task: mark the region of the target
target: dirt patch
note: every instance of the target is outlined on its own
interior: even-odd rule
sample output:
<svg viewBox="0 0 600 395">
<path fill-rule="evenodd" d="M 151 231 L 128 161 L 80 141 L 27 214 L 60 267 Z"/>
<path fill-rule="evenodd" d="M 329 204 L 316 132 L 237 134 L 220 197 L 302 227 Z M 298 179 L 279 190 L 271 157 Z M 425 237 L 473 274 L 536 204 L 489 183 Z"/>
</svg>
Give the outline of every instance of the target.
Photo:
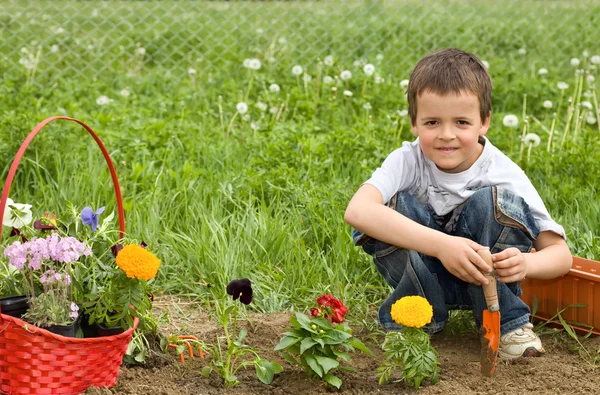
<svg viewBox="0 0 600 395">
<path fill-rule="evenodd" d="M 207 379 L 201 376 L 200 370 L 208 361 L 199 359 L 188 360 L 182 365 L 174 355 L 153 354 L 150 359 L 150 367 L 122 367 L 117 385 L 111 389 L 89 388 L 86 395 L 132 394 L 182 395 L 193 394 L 325 394 L 338 392 L 345 394 L 408 394 L 416 391 L 402 383 L 378 385 L 376 370 L 383 358 L 379 345 L 382 341 L 384 334 L 365 332 L 356 334 L 375 353 L 372 357 L 358 352 L 353 354 L 351 366 L 357 370 L 351 373 L 338 373 L 344 383 L 340 391 L 326 389 L 320 381 L 308 378 L 304 372 L 288 364 L 273 349 L 278 342 L 284 329 L 288 327 L 289 313 L 253 314 L 240 324 L 248 329 L 247 343 L 258 349 L 262 357 L 280 362 L 285 370 L 276 377 L 272 385 L 264 385 L 257 379 L 253 368 L 237 374 L 241 385 L 227 390 L 223 389 L 217 376 Z M 440 383 L 423 387 L 417 392 L 424 394 L 464 395 L 469 394 L 600 394 L 600 379 L 599 370 L 589 365 L 572 348 L 575 344 L 562 335 L 541 337 L 547 353 L 539 358 L 523 358 L 511 363 L 499 363 L 492 378 L 483 378 L 479 371 L 480 339 L 476 333 L 468 333 L 455 335 L 443 332 L 432 337 L 432 344 L 438 349 L 441 366 Z M 198 303 L 169 298 L 160 298 L 155 303 L 154 309 L 164 333 L 192 334 L 208 343 L 213 343 L 219 331 L 214 322 Z M 600 337 L 586 340 L 585 346 L 600 359 Z"/>
</svg>

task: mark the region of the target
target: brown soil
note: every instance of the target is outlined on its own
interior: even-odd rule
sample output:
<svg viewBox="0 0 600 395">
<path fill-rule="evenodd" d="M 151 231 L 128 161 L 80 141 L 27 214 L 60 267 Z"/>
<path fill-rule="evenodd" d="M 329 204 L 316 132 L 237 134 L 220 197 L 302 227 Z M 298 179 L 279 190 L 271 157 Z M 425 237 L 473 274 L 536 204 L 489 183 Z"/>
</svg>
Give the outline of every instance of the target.
<svg viewBox="0 0 600 395">
<path fill-rule="evenodd" d="M 352 354 L 352 365 L 357 371 L 352 373 L 336 373 L 344 380 L 340 391 L 326 389 L 320 380 L 308 378 L 303 371 L 288 364 L 273 350 L 288 323 L 290 313 L 253 314 L 241 324 L 249 330 L 245 342 L 259 350 L 259 354 L 266 359 L 278 361 L 284 368 L 284 372 L 278 375 L 270 386 L 262 384 L 256 377 L 254 369 L 250 368 L 238 375 L 241 385 L 226 390 L 222 388 L 218 377 L 215 373 L 207 380 L 199 372 L 208 361 L 197 358 L 180 363 L 175 355 L 156 353 L 149 359 L 148 367 L 122 367 L 117 385 L 110 389 L 89 388 L 86 395 L 129 394 L 135 395 L 146 394 L 181 395 L 190 394 L 325 394 L 338 392 L 344 394 L 407 394 L 416 392 L 404 383 L 378 384 L 376 370 L 383 357 L 378 345 L 382 342 L 383 334 L 378 331 L 370 332 L 364 330 L 356 335 L 375 353 L 372 357 L 358 352 Z M 476 333 L 451 334 L 443 332 L 432 337 L 432 344 L 437 348 L 441 365 L 440 380 L 438 384 L 421 387 L 419 394 L 600 394 L 600 337 L 585 340 L 586 349 L 596 358 L 595 368 L 573 349 L 576 343 L 563 334 L 541 337 L 547 354 L 539 358 L 523 358 L 511 363 L 499 363 L 492 378 L 483 378 L 479 371 L 480 341 Z M 215 336 L 220 333 L 215 323 L 197 304 L 170 298 L 160 298 L 155 303 L 155 311 L 164 333 L 194 335 L 208 343 L 215 343 Z"/>
</svg>

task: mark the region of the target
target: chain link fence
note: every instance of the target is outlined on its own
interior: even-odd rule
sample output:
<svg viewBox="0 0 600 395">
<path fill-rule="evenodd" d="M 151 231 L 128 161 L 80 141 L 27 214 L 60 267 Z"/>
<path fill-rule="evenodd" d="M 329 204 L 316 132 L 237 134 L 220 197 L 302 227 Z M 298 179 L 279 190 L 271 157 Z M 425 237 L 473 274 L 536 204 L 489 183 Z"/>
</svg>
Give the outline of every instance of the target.
<svg viewBox="0 0 600 395">
<path fill-rule="evenodd" d="M 333 54 L 338 62 L 373 61 L 385 58 L 389 73 L 410 69 L 416 60 L 437 47 L 454 46 L 475 52 L 484 59 L 499 59 L 495 64 L 502 67 L 521 54 L 526 53 L 553 65 L 568 66 L 568 60 L 586 50 L 598 50 L 600 5 L 595 1 L 459 0 L 434 1 L 430 0 L 215 1 L 152 0 L 144 1 L 88 1 L 0 0 L 0 67 L 6 76 L 26 76 L 41 83 L 61 78 L 109 78 L 113 75 L 147 70 L 174 76 L 185 76 L 192 70 L 226 74 L 238 72 L 245 58 L 258 58 L 267 67 L 290 67 L 295 64 L 308 64 Z"/>
</svg>

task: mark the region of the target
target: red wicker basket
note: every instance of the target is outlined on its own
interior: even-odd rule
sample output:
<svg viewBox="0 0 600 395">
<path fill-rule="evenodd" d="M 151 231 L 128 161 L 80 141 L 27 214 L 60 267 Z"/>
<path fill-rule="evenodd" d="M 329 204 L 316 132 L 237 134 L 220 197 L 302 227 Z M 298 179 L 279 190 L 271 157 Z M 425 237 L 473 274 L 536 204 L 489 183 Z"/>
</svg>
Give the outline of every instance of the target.
<svg viewBox="0 0 600 395">
<path fill-rule="evenodd" d="M 136 317 L 133 327 L 118 335 L 93 338 L 76 338 L 64 337 L 27 323 L 18 318 L 2 314 L 0 310 L 0 392 L 8 395 L 79 394 L 91 386 L 110 387 L 115 385 L 123 357 L 139 321 Z M 58 119 L 74 121 L 83 126 L 95 140 L 104 155 L 112 177 L 116 196 L 121 238 L 125 230 L 123 204 L 116 172 L 107 150 L 99 138 L 91 128 L 79 120 L 67 117 L 58 116 L 46 119 L 37 125 L 26 138 L 18 151 L 12 164 L 2 191 L 0 202 L 0 218 L 3 218 L 6 203 L 12 182 L 21 158 L 29 144 L 38 132 L 47 124 Z M 3 231 L 0 225 L 0 239 Z"/>
</svg>

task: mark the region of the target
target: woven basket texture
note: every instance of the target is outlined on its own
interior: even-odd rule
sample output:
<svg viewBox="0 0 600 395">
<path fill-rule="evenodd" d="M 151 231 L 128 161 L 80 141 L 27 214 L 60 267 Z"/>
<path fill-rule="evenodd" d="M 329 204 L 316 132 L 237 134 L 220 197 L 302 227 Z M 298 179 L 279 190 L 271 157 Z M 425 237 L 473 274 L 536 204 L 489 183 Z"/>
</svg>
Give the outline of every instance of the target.
<svg viewBox="0 0 600 395">
<path fill-rule="evenodd" d="M 0 314 L 0 393 L 10 395 L 79 394 L 91 386 L 102 387 L 110 387 L 115 385 L 123 358 L 138 322 L 136 318 L 133 327 L 118 335 L 92 338 L 73 338 L 60 336 L 11 316 Z"/>
</svg>

